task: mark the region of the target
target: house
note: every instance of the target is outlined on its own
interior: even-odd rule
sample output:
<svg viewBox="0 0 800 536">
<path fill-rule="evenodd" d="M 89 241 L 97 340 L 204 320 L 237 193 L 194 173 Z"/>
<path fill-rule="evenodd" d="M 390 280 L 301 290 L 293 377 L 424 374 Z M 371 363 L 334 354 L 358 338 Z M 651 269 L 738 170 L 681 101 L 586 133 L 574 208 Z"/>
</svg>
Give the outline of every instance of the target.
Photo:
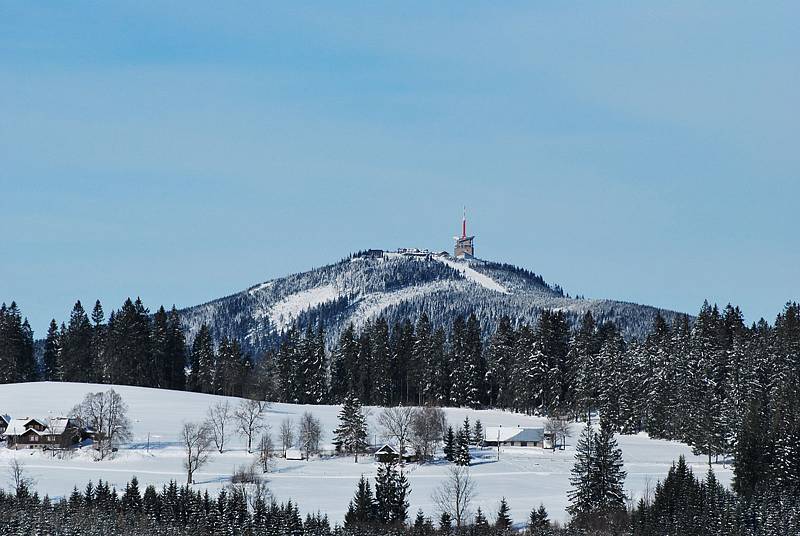
<svg viewBox="0 0 800 536">
<path fill-rule="evenodd" d="M 11 419 L 8 423 L 3 435 L 6 441 L 7 448 L 33 448 L 40 445 L 40 435 L 46 428 L 46 424 L 38 419 L 28 417 L 24 418 Z"/>
<path fill-rule="evenodd" d="M 399 448 L 389 444 L 385 444 L 374 452 L 375 461 L 383 463 L 397 461 L 400 459 L 400 455 Z M 413 462 L 418 461 L 418 456 L 416 452 L 413 448 L 405 447 L 402 459 L 403 462 Z"/>
<path fill-rule="evenodd" d="M 76 447 L 80 444 L 82 437 L 82 431 L 73 420 L 65 417 L 58 417 L 44 421 L 34 418 L 27 417 L 19 419 L 11 419 L 3 435 L 7 443 L 7 447 L 15 450 L 40 448 L 45 449 L 59 449 Z"/>
<path fill-rule="evenodd" d="M 0 440 L 2 440 L 3 435 L 5 432 L 11 420 L 11 418 L 7 415 L 0 415 Z"/>
<path fill-rule="evenodd" d="M 529 447 L 545 447 L 546 439 L 546 435 L 543 428 L 523 427 L 500 427 L 487 427 L 485 433 L 485 440 L 484 444 L 487 446 L 506 446 Z"/>
</svg>

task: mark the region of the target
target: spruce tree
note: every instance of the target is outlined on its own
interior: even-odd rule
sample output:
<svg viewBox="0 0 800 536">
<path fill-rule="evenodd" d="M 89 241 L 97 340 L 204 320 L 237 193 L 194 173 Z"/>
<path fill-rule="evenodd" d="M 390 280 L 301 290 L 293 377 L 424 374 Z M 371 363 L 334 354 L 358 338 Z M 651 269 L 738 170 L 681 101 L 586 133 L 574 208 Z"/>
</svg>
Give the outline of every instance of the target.
<svg viewBox="0 0 800 536">
<path fill-rule="evenodd" d="M 354 327 L 351 322 L 341 334 L 338 343 L 333 352 L 331 363 L 330 395 L 332 402 L 337 403 L 342 402 L 349 393 L 355 393 L 357 385 L 358 345 Z"/>
<path fill-rule="evenodd" d="M 109 380 L 113 383 L 131 385 L 150 386 L 152 381 L 151 369 L 151 329 L 149 312 L 144 306 L 139 298 L 134 302 L 129 297 L 124 303 L 121 309 L 113 314 L 109 319 L 107 330 L 107 359 L 109 371 Z"/>
<path fill-rule="evenodd" d="M 436 399 L 434 351 L 432 327 L 428 316 L 424 311 L 417 321 L 414 331 L 412 354 L 412 366 L 409 380 L 417 384 L 417 399 L 415 403 L 420 405 L 433 403 Z"/>
<path fill-rule="evenodd" d="M 595 442 L 594 435 L 591 425 L 587 424 L 584 428 L 576 444 L 575 463 L 571 471 L 570 483 L 572 488 L 568 494 L 570 505 L 566 508 L 571 517 L 579 522 L 589 516 L 596 507 L 596 491 L 594 487 L 595 457 Z"/>
<path fill-rule="evenodd" d="M 442 512 L 439 519 L 439 527 L 440 531 L 444 534 L 449 534 L 452 530 L 452 518 L 448 512 Z"/>
<path fill-rule="evenodd" d="M 468 385 L 466 389 L 466 395 L 465 404 L 474 409 L 488 404 L 488 397 L 489 393 L 486 384 L 487 366 L 481 339 L 481 327 L 476 315 L 472 312 L 467 321 L 465 339 L 465 345 L 467 364 L 465 370 L 468 380 Z"/>
<path fill-rule="evenodd" d="M 135 475 L 127 485 L 126 483 L 125 491 L 121 499 L 121 505 L 124 511 L 129 512 L 138 512 L 142 507 L 142 499 L 138 485 L 138 481 Z"/>
<path fill-rule="evenodd" d="M 447 338 L 444 329 L 440 326 L 435 330 L 431 339 L 431 353 L 429 361 L 429 369 L 427 373 L 431 375 L 430 388 L 427 398 L 440 405 L 446 405 L 451 398 L 451 386 L 449 354 L 445 350 L 445 346 Z"/>
<path fill-rule="evenodd" d="M 623 487 L 626 474 L 623 469 L 622 454 L 614 439 L 611 427 L 602 422 L 599 433 L 593 433 L 590 424 L 585 427 L 576 446 L 576 460 L 570 481 L 573 487 L 568 496 L 571 503 L 567 510 L 572 517 L 572 524 L 577 527 L 604 527 L 609 528 L 617 526 L 620 519 L 624 518 L 625 498 Z"/>
<path fill-rule="evenodd" d="M 344 403 L 339 414 L 339 425 L 334 432 L 334 444 L 340 452 L 354 455 L 354 462 L 358 463 L 358 454 L 365 451 L 367 446 L 367 423 L 358 398 L 352 394 L 348 394 L 345 398 Z"/>
<path fill-rule="evenodd" d="M 547 512 L 543 504 L 539 505 L 538 509 L 534 509 L 530 512 L 528 526 L 528 532 L 533 535 L 537 535 L 541 534 L 549 528 L 550 524 Z"/>
<path fill-rule="evenodd" d="M 593 469 L 592 478 L 593 493 L 596 498 L 595 509 L 606 515 L 613 514 L 624 511 L 625 505 L 624 482 L 627 473 L 623 470 L 622 453 L 617 444 L 612 428 L 601 423 L 600 432 L 594 436 L 594 441 L 592 469 Z"/>
<path fill-rule="evenodd" d="M 472 434 L 472 443 L 478 446 L 482 446 L 484 442 L 484 432 L 483 427 L 480 420 L 476 420 Z"/>
<path fill-rule="evenodd" d="M 372 355 L 372 346 L 371 327 L 363 331 L 358 340 L 358 354 L 356 372 L 357 390 L 359 398 L 363 404 L 368 405 L 373 403 L 374 397 L 374 392 L 373 377 L 378 373 L 378 369 L 373 362 Z"/>
<path fill-rule="evenodd" d="M 480 507 L 478 507 L 476 513 L 475 517 L 474 522 L 475 527 L 481 529 L 488 527 L 488 522 Z"/>
<path fill-rule="evenodd" d="M 47 381 L 59 381 L 61 378 L 60 355 L 60 339 L 57 322 L 53 318 L 50 323 L 44 345 L 43 360 L 43 379 Z"/>
<path fill-rule="evenodd" d="M 328 396 L 327 373 L 328 375 L 328 362 L 325 344 L 325 328 L 320 320 L 316 332 L 310 344 L 311 357 L 309 365 L 308 401 L 313 404 L 320 404 L 326 401 Z"/>
<path fill-rule="evenodd" d="M 358 525 L 377 522 L 376 507 L 370 485 L 368 480 L 362 475 L 359 481 L 356 493 L 349 505 L 347 513 L 344 520 L 346 528 L 352 528 Z"/>
<path fill-rule="evenodd" d="M 153 316 L 153 327 L 151 335 L 151 346 L 152 350 L 151 359 L 150 382 L 154 387 L 168 388 L 168 378 L 171 374 L 171 366 L 169 352 L 170 351 L 168 337 L 169 326 L 168 325 L 168 316 L 162 305 Z"/>
<path fill-rule="evenodd" d="M 105 318 L 103 309 L 100 300 L 96 300 L 91 316 L 92 326 L 91 351 L 91 357 L 93 365 L 92 377 L 92 381 L 108 382 L 106 355 L 106 333 L 107 329 L 104 323 Z"/>
<path fill-rule="evenodd" d="M 407 517 L 409 503 L 407 499 L 410 492 L 410 486 L 404 474 L 397 469 L 396 462 L 380 463 L 376 474 L 375 493 L 375 502 L 378 519 L 382 524 L 400 526 L 404 524 Z"/>
<path fill-rule="evenodd" d="M 64 381 L 79 382 L 89 381 L 93 367 L 91 341 L 92 343 L 92 328 L 80 301 L 77 301 L 72 310 L 66 332 L 62 340 L 61 356 L 62 374 Z"/>
<path fill-rule="evenodd" d="M 571 404 L 575 412 L 580 415 L 587 414 L 592 408 L 593 403 L 596 398 L 596 388 L 598 384 L 596 377 L 598 372 L 594 366 L 593 359 L 599 349 L 596 323 L 591 312 L 587 311 L 581 319 L 571 342 L 567 358 L 574 373 L 574 387 Z"/>
<path fill-rule="evenodd" d="M 169 364 L 169 371 L 166 378 L 168 389 L 184 390 L 186 387 L 186 363 L 187 361 L 185 336 L 182 328 L 179 314 L 174 304 L 169 314 L 167 329 L 167 360 Z"/>
<path fill-rule="evenodd" d="M 505 315 L 501 318 L 496 330 L 489 343 L 487 350 L 487 376 L 488 404 L 498 407 L 511 407 L 514 399 L 512 385 L 512 380 L 515 369 L 514 354 L 515 334 L 509 316 Z"/>
<path fill-rule="evenodd" d="M 454 462 L 458 465 L 465 466 L 469 466 L 471 462 L 471 456 L 469 448 L 471 436 L 470 426 L 468 418 L 465 418 L 463 426 L 456 436 L 454 456 Z"/>
<path fill-rule="evenodd" d="M 379 317 L 372 326 L 371 335 L 372 379 L 373 383 L 372 390 L 373 391 L 372 402 L 378 405 L 384 406 L 388 406 L 392 404 L 392 374 L 390 361 L 391 357 L 389 345 L 389 331 L 387 322 L 384 317 Z"/>
<path fill-rule="evenodd" d="M 203 393 L 211 393 L 213 385 L 213 370 L 216 359 L 211 335 L 207 325 L 203 323 L 193 341 L 190 360 L 191 366 L 189 381 L 191 390 Z"/>
<path fill-rule="evenodd" d="M 463 316 L 458 315 L 454 320 L 450 334 L 448 358 L 449 362 L 446 366 L 449 388 L 449 405 L 458 406 L 465 406 L 469 398 L 472 386 L 472 375 L 468 370 L 470 364 L 467 357 L 466 340 L 466 324 Z"/>
<path fill-rule="evenodd" d="M 510 529 L 512 525 L 512 521 L 510 515 L 510 509 L 508 505 L 505 497 L 502 497 L 498 509 L 495 525 L 496 528 L 501 531 L 506 531 Z"/>
<path fill-rule="evenodd" d="M 446 460 L 450 462 L 454 462 L 456 458 L 457 449 L 457 445 L 456 436 L 452 427 L 453 426 L 448 426 L 447 432 L 444 438 L 443 450 Z"/>
</svg>

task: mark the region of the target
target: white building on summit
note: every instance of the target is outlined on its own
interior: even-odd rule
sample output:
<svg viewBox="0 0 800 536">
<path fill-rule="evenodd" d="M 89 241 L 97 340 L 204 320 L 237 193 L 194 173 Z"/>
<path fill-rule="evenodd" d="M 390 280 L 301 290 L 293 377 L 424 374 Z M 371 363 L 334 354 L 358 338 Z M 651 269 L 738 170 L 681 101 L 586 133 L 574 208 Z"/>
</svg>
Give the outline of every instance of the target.
<svg viewBox="0 0 800 536">
<path fill-rule="evenodd" d="M 474 257 L 474 248 L 473 244 L 474 236 L 467 236 L 466 231 L 466 210 L 465 208 L 462 223 L 462 233 L 460 237 L 454 237 L 455 243 L 454 256 L 457 258 L 469 258 Z"/>
</svg>

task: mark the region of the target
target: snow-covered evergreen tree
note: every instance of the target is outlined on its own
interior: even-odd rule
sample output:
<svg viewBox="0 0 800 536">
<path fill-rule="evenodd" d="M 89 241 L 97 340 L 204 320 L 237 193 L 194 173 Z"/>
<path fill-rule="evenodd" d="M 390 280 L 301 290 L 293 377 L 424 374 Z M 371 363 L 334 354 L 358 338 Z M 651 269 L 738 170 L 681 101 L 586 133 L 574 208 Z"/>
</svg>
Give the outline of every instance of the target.
<svg viewBox="0 0 800 536">
<path fill-rule="evenodd" d="M 367 447 L 367 425 L 365 416 L 358 398 L 351 393 L 346 396 L 341 410 L 339 414 L 339 425 L 334 432 L 334 444 L 340 452 L 354 455 L 354 461 L 358 463 L 358 454 L 365 451 Z"/>
</svg>

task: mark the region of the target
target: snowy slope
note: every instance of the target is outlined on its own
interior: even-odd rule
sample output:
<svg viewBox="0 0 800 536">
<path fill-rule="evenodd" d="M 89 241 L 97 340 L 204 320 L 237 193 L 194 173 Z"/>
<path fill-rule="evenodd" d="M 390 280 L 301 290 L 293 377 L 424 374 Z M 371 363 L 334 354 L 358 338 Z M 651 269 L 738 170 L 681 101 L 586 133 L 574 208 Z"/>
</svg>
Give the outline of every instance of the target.
<svg viewBox="0 0 800 536">
<path fill-rule="evenodd" d="M 488 276 L 475 270 L 466 261 L 458 262 L 449 258 L 441 257 L 437 257 L 438 260 L 462 274 L 465 278 L 478 284 L 485 288 L 504 294 L 509 294 L 509 291 L 502 285 Z"/>
<path fill-rule="evenodd" d="M 66 496 L 75 485 L 82 487 L 89 480 L 105 479 L 120 489 L 135 474 L 143 486 L 151 483 L 159 485 L 172 479 L 183 482 L 182 451 L 175 440 L 181 422 L 202 420 L 208 407 L 225 397 L 202 394 L 124 386 L 116 386 L 117 390 L 129 405 L 134 435 L 133 441 L 122 449 L 115 460 L 93 462 L 88 452 L 79 452 L 70 459 L 55 459 L 44 453 L 0 449 L 0 474 L 7 474 L 6 467 L 14 457 L 21 460 L 37 482 L 37 489 L 52 496 Z M 512 508 L 512 516 L 517 523 L 524 523 L 531 508 L 543 503 L 554 519 L 566 519 L 566 493 L 569 488 L 569 472 L 573 462 L 574 444 L 581 427 L 576 425 L 566 450 L 553 452 L 540 449 L 503 448 L 498 461 L 496 450 L 475 450 L 476 461 L 470 471 L 478 486 L 475 507 L 481 506 L 485 512 L 495 512 L 500 496 L 506 496 Z M 269 486 L 278 500 L 296 499 L 304 512 L 326 511 L 334 522 L 341 522 L 360 475 L 374 476 L 376 468 L 369 457 L 355 464 L 351 458 L 328 458 L 301 462 L 280 460 L 270 478 Z M 636 436 L 618 436 L 628 474 L 625 487 L 634 499 L 665 476 L 671 464 L 682 453 L 698 472 L 705 471 L 704 460 L 691 454 L 691 449 L 680 443 L 649 439 L 641 434 Z M 63 414 L 88 392 L 106 390 L 111 386 L 65 383 L 0 385 L 0 412 L 19 417 Z M 240 438 L 232 437 L 230 452 L 212 455 L 210 463 L 199 473 L 197 487 L 214 491 L 224 487 L 235 467 L 252 462 L 254 458 L 245 452 Z M 410 464 L 407 468 L 412 490 L 410 498 L 412 516 L 420 507 L 429 515 L 436 514 L 430 496 L 443 479 L 447 469 L 446 462 L 429 465 Z M 296 422 L 303 411 L 310 411 L 321 420 L 324 430 L 323 443 L 329 443 L 337 422 L 338 406 L 307 406 L 276 403 L 263 414 L 276 440 L 280 422 L 288 417 Z M 458 425 L 468 416 L 472 421 L 479 418 L 485 426 L 521 426 L 542 424 L 539 418 L 492 410 L 445 409 L 449 422 Z M 374 424 L 379 410 L 372 407 L 370 419 L 370 441 L 377 443 L 384 439 Z M 731 469 L 718 465 L 714 469 L 722 483 L 730 483 Z M 33 389 L 46 396 L 29 397 Z M 149 435 L 151 452 L 145 451 Z M 0 477 L 0 486 L 8 485 Z"/>
<path fill-rule="evenodd" d="M 319 306 L 327 302 L 330 302 L 341 296 L 339 292 L 334 285 L 323 285 L 318 287 L 314 287 L 288 295 L 273 305 L 268 310 L 268 314 L 270 323 L 277 331 L 282 332 L 292 325 L 302 312 Z"/>
<path fill-rule="evenodd" d="M 569 321 L 575 322 L 587 311 L 591 311 L 598 322 L 615 321 L 627 337 L 640 337 L 652 324 L 654 316 L 659 312 L 670 322 L 678 313 L 641 305 L 609 300 L 567 298 L 555 285 L 549 285 L 539 276 L 520 268 L 473 259 L 468 260 L 432 255 L 405 255 L 397 253 L 373 253 L 360 255 L 320 268 L 268 281 L 241 292 L 181 311 L 190 343 L 201 324 L 207 323 L 216 337 L 227 335 L 243 342 L 247 350 L 255 354 L 274 344 L 282 332 L 294 324 L 304 325 L 322 318 L 326 328 L 329 343 L 334 342 L 349 323 L 360 326 L 382 314 L 391 324 L 405 318 L 413 319 L 425 312 L 435 324 L 450 325 L 456 315 L 477 314 L 485 334 L 492 333 L 498 320 L 505 315 L 522 322 L 535 322 L 543 309 L 564 311 Z"/>
</svg>

